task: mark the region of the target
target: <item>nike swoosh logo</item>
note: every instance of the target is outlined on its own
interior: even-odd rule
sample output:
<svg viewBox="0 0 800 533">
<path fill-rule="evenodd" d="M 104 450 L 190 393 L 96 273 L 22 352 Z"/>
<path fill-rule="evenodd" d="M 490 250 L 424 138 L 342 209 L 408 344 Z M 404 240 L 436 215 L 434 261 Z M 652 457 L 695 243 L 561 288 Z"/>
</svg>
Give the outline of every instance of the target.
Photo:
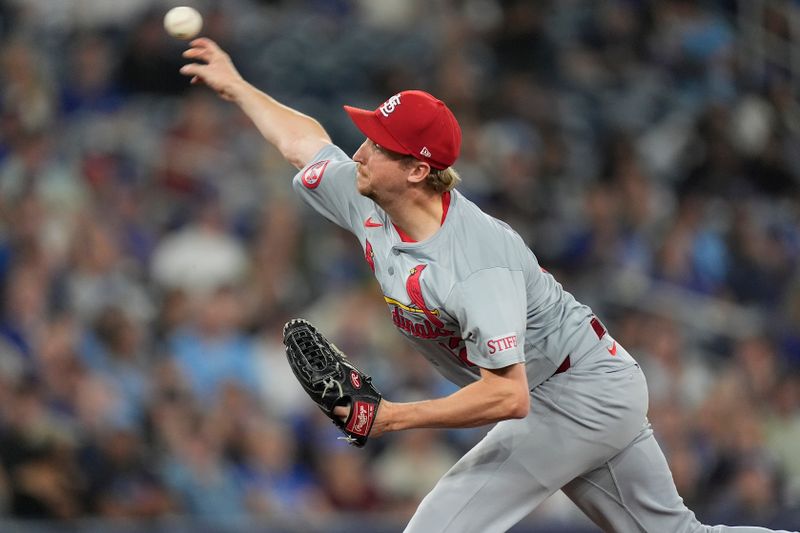
<svg viewBox="0 0 800 533">
<path fill-rule="evenodd" d="M 381 227 L 384 225 L 383 224 L 376 222 L 371 218 L 373 217 L 368 217 L 364 223 L 365 227 L 369 227 L 372 228 L 377 227 Z"/>
<path fill-rule="evenodd" d="M 617 352 L 617 345 L 616 341 L 613 341 L 613 345 L 611 347 L 607 348 L 608 352 L 613 356 L 615 356 Z"/>
</svg>

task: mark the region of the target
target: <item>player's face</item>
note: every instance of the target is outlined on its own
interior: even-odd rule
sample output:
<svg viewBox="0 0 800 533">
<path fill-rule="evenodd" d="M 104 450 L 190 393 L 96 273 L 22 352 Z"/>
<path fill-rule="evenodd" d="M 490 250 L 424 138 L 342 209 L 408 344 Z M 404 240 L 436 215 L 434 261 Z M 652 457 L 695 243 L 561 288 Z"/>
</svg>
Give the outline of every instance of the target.
<svg viewBox="0 0 800 533">
<path fill-rule="evenodd" d="M 352 157 L 358 163 L 357 180 L 357 186 L 359 193 L 378 202 L 402 193 L 407 185 L 408 168 L 403 163 L 403 156 L 386 150 L 367 138 Z"/>
</svg>

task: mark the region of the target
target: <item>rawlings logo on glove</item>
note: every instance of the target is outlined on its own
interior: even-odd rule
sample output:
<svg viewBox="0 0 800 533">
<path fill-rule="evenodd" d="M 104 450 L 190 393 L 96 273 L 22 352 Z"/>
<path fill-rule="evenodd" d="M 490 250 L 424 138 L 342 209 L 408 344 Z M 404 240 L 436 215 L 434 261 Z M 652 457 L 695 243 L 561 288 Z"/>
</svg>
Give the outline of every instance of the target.
<svg viewBox="0 0 800 533">
<path fill-rule="evenodd" d="M 336 346 L 331 343 L 307 321 L 302 319 L 294 319 L 285 325 L 283 334 L 288 362 L 294 374 L 308 395 L 345 435 L 343 439 L 354 446 L 361 447 L 365 445 L 377 413 L 382 396 L 371 384 L 371 377 L 358 370 Z M 334 413 L 335 407 L 351 405 L 349 417 L 344 421 Z"/>
<path fill-rule="evenodd" d="M 345 428 L 354 434 L 366 437 L 371 428 L 375 412 L 375 405 L 362 401 L 358 401 L 353 404 L 351 411 L 350 419 Z"/>
</svg>

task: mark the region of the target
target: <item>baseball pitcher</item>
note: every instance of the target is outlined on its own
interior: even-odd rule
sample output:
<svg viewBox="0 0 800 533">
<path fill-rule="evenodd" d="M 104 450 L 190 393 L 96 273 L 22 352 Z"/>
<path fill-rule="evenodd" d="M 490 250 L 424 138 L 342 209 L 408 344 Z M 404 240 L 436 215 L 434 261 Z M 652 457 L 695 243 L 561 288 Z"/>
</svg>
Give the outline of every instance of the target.
<svg viewBox="0 0 800 533">
<path fill-rule="evenodd" d="M 765 532 L 761 527 L 702 526 L 678 495 L 668 466 L 647 420 L 648 396 L 646 381 L 635 359 L 610 334 L 599 319 L 540 267 L 534 254 L 511 227 L 487 215 L 455 188 L 459 179 L 452 167 L 460 153 L 461 129 L 445 103 L 422 91 L 405 91 L 391 97 L 374 110 L 344 108 L 366 139 L 351 158 L 336 146 L 318 121 L 283 105 L 243 80 L 224 51 L 207 38 L 193 40 L 183 56 L 196 61 L 180 71 L 238 105 L 262 133 L 299 171 L 292 182 L 297 193 L 320 214 L 355 235 L 383 293 L 389 316 L 397 328 L 442 375 L 461 387 L 448 397 L 410 403 L 390 402 L 374 391 L 352 403 L 355 392 L 368 378 L 347 363 L 346 358 L 306 321 L 292 321 L 284 331 L 287 351 L 306 390 L 357 446 L 384 433 L 413 428 L 462 428 L 498 424 L 444 476 L 422 502 L 405 531 L 417 533 L 503 532 L 509 529 L 557 490 L 563 490 L 603 531 L 667 533 L 698 532 Z"/>
</svg>

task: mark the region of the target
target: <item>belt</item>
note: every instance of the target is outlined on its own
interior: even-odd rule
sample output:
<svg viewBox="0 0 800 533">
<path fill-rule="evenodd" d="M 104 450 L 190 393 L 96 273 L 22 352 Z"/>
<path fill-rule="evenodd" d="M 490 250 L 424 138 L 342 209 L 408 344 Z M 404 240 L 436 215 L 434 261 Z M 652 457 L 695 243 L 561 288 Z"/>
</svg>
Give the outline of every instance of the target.
<svg viewBox="0 0 800 533">
<path fill-rule="evenodd" d="M 597 317 L 594 315 L 590 321 L 590 325 L 598 337 L 598 339 L 602 339 L 603 336 L 606 335 L 607 331 L 606 329 Z"/>
<path fill-rule="evenodd" d="M 552 375 L 556 375 L 565 372 L 571 367 L 571 362 L 570 357 L 568 354 L 561 364 L 555 371 Z"/>
<path fill-rule="evenodd" d="M 593 316 L 590 321 L 590 325 L 598 337 L 598 339 L 602 339 L 602 337 L 606 335 L 607 331 L 606 329 L 597 317 Z M 571 366 L 571 361 L 569 353 L 560 365 L 553 374 L 553 376 L 567 371 Z"/>
</svg>

